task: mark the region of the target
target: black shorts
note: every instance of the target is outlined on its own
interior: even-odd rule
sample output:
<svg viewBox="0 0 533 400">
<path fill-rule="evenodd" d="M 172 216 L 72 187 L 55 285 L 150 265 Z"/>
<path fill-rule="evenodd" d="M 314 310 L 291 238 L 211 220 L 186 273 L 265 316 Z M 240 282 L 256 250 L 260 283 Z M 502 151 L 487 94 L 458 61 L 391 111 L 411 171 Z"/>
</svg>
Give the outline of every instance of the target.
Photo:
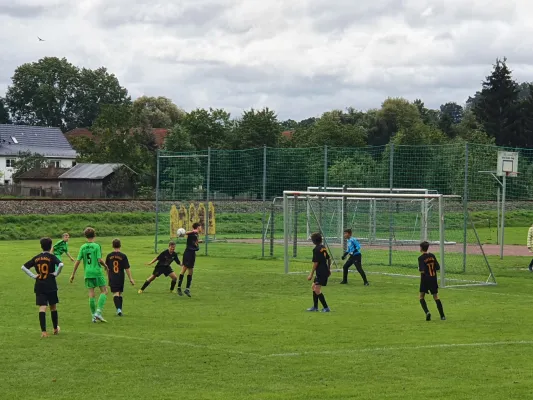
<svg viewBox="0 0 533 400">
<path fill-rule="evenodd" d="M 118 292 L 122 293 L 124 290 L 124 283 L 121 284 L 116 282 L 110 282 L 109 284 L 110 290 L 112 293 L 116 293 Z"/>
<path fill-rule="evenodd" d="M 162 275 L 168 276 L 175 271 L 169 266 L 156 266 L 152 274 L 158 277 Z"/>
<path fill-rule="evenodd" d="M 36 305 L 39 306 L 43 306 L 54 305 L 60 302 L 57 295 L 57 291 L 53 291 L 55 292 L 41 293 L 36 293 Z"/>
<path fill-rule="evenodd" d="M 362 265 L 362 255 L 360 254 L 356 254 L 358 255 L 354 255 L 350 256 L 344 265 L 344 268 L 348 268 L 353 265 L 357 267 L 361 267 Z"/>
<path fill-rule="evenodd" d="M 430 293 L 433 295 L 438 294 L 438 282 L 436 277 L 431 277 L 433 278 L 422 278 L 420 282 L 420 287 L 419 291 L 422 293 Z"/>
<path fill-rule="evenodd" d="M 328 278 L 329 278 L 329 274 L 318 274 L 315 276 L 314 283 L 314 284 L 322 286 L 327 286 Z"/>
<path fill-rule="evenodd" d="M 182 265 L 188 268 L 194 268 L 195 264 L 196 255 L 196 251 L 186 250 L 183 255 Z"/>
</svg>

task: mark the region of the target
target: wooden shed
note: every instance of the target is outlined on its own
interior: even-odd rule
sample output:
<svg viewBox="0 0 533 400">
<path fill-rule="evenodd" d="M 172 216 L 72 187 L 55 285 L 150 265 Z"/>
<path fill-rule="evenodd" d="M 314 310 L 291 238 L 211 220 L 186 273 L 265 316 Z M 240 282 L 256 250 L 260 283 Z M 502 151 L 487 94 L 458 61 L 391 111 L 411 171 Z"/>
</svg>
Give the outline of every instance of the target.
<svg viewBox="0 0 533 400">
<path fill-rule="evenodd" d="M 88 164 L 82 163 L 75 166 L 60 176 L 59 179 L 61 182 L 63 196 L 71 198 L 98 198 L 121 197 L 132 197 L 134 189 L 131 179 L 125 178 L 121 181 L 119 190 L 117 190 L 117 183 L 112 181 L 118 172 L 126 170 L 129 173 L 124 176 L 130 175 L 134 172 L 123 164 Z"/>
</svg>

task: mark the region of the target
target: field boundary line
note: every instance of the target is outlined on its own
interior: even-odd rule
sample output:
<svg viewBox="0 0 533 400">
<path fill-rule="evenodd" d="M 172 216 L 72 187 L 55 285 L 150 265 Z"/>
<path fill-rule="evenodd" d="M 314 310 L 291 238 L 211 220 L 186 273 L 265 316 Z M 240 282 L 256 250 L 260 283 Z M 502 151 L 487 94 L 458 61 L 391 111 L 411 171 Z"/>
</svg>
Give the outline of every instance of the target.
<svg viewBox="0 0 533 400">
<path fill-rule="evenodd" d="M 498 342 L 459 343 L 440 344 L 430 345 L 402 346 L 380 347 L 367 348 L 324 351 L 310 351 L 298 352 L 276 353 L 270 354 L 266 357 L 294 357 L 310 355 L 331 355 L 342 354 L 365 353 L 377 352 L 398 351 L 429 349 L 449 348 L 472 347 L 482 347 L 520 345 L 533 345 L 533 341 L 500 341 Z"/>
<path fill-rule="evenodd" d="M 260 357 L 259 354 L 244 352 L 236 350 L 226 349 L 214 346 L 198 344 L 187 342 L 179 342 L 175 340 L 152 339 L 148 338 L 125 335 L 105 333 L 90 332 L 84 331 L 77 331 L 71 333 L 76 333 L 83 334 L 91 336 L 97 336 L 118 339 L 131 340 L 143 342 L 159 343 L 164 344 L 169 344 L 187 347 L 203 349 L 218 352 L 238 355 L 242 355 L 256 357 Z"/>
<path fill-rule="evenodd" d="M 532 295 L 526 294 L 509 293 L 495 292 L 487 290 L 482 290 L 470 288 L 461 288 L 451 287 L 449 288 L 444 288 L 447 290 L 466 291 L 480 293 L 484 293 L 492 295 L 502 296 L 509 297 L 518 297 L 522 298 L 527 297 L 533 297 Z"/>
</svg>

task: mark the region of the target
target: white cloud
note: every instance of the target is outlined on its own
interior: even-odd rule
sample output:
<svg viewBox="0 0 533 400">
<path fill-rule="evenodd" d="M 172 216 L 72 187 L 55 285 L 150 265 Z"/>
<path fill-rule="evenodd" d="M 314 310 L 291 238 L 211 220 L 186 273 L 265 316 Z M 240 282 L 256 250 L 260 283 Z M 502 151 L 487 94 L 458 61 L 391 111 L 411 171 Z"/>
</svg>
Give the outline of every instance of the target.
<svg viewBox="0 0 533 400">
<path fill-rule="evenodd" d="M 0 0 L 0 40 L 4 44 L 0 58 L 0 94 L 4 92 L 16 67 L 22 63 L 35 61 L 45 56 L 65 57 L 76 65 L 95 68 L 103 65 L 116 74 L 134 97 L 144 94 L 168 96 L 185 109 L 200 107 L 222 107 L 238 115 L 245 108 L 267 106 L 277 111 L 281 118 L 303 119 L 333 108 L 353 107 L 363 109 L 378 107 L 387 96 L 404 96 L 410 99 L 422 98 L 428 106 L 437 107 L 445 101 L 462 102 L 480 88 L 480 82 L 489 73 L 496 58 L 506 56 L 517 80 L 533 81 L 533 57 L 529 51 L 533 46 L 533 3 L 526 0 L 360 0 L 182 0 L 178 2 L 170 0 L 20 0 L 16 2 Z M 37 36 L 47 41 L 38 43 Z"/>
</svg>

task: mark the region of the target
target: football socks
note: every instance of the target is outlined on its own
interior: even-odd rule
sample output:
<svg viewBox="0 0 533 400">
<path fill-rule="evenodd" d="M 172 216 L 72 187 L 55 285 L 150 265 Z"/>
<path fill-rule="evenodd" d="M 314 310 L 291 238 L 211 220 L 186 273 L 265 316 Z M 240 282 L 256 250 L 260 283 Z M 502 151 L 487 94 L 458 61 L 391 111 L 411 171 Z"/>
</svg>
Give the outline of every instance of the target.
<svg viewBox="0 0 533 400">
<path fill-rule="evenodd" d="M 39 312 L 39 319 L 41 330 L 42 332 L 46 332 L 46 313 L 44 312 Z"/>
<path fill-rule="evenodd" d="M 56 309 L 55 311 L 51 311 L 51 317 L 54 329 L 55 331 L 58 327 L 58 312 Z"/>
<path fill-rule="evenodd" d="M 435 300 L 440 316 L 442 319 L 445 315 L 444 314 L 443 307 L 442 303 L 440 299 L 436 300 Z"/>
</svg>

